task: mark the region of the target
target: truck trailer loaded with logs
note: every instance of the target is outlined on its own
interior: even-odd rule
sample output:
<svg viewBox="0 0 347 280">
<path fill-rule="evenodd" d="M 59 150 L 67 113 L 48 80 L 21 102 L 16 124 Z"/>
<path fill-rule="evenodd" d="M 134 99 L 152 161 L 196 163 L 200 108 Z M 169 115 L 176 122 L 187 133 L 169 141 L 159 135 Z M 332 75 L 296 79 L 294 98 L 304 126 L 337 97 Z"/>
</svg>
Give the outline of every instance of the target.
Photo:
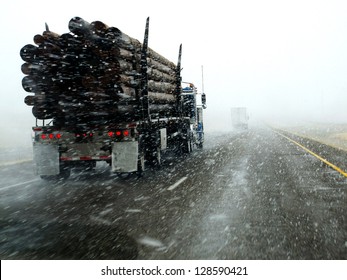
<svg viewBox="0 0 347 280">
<path fill-rule="evenodd" d="M 148 47 L 149 19 L 147 19 L 143 44 L 114 27 L 110 27 L 100 21 L 88 22 L 77 16 L 69 21 L 68 27 L 70 32 L 60 35 L 49 30 L 48 24 L 44 33 L 33 36 L 34 44 L 27 44 L 19 51 L 24 63 L 20 68 L 25 75 L 22 81 L 23 89 L 31 94 L 23 99 L 27 105 L 32 107 L 32 112 L 37 121 L 33 129 L 33 144 L 35 172 L 44 179 L 57 179 L 69 177 L 72 168 L 81 167 L 87 169 L 93 169 L 98 161 L 106 161 L 116 173 L 144 172 L 146 164 L 160 165 L 162 153 L 168 150 L 190 153 L 194 147 L 202 147 L 204 141 L 202 112 L 205 107 L 205 93 L 198 94 L 196 87 L 191 83 L 182 83 L 181 74 L 181 60 L 182 46 L 180 46 L 177 65 Z M 202 104 L 198 105 L 198 97 L 202 98 Z"/>
</svg>

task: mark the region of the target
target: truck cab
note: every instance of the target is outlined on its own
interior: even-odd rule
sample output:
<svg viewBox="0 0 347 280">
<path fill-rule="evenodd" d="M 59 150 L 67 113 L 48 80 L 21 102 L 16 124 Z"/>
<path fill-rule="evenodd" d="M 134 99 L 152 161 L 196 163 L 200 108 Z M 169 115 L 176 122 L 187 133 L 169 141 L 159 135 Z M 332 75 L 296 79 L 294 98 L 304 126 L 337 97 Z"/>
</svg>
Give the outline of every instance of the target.
<svg viewBox="0 0 347 280">
<path fill-rule="evenodd" d="M 203 115 L 203 109 L 206 109 L 206 97 L 205 93 L 198 93 L 197 89 L 193 83 L 183 82 L 182 85 L 182 95 L 184 106 L 184 115 L 190 117 L 191 129 L 194 134 L 194 141 L 195 145 L 199 148 L 203 148 L 204 138 Z"/>
</svg>

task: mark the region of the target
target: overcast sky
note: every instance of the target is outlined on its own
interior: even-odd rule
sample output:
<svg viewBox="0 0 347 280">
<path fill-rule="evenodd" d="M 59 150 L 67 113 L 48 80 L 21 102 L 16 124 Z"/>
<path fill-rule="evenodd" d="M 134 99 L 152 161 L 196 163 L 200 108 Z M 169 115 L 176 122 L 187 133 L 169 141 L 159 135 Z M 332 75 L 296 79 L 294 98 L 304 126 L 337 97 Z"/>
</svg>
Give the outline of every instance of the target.
<svg viewBox="0 0 347 280">
<path fill-rule="evenodd" d="M 209 108 L 205 112 L 206 131 L 223 129 L 229 121 L 230 107 L 247 106 L 252 118 L 265 117 L 277 120 L 283 117 L 288 119 L 310 121 L 335 121 L 347 123 L 347 1 L 292 0 L 288 1 L 274 0 L 203 0 L 199 1 L 179 0 L 167 1 L 145 0 L 104 0 L 100 1 L 78 0 L 71 1 L 11 0 L 1 4 L 0 16 L 1 36 L 1 59 L 0 126 L 2 133 L 1 142 L 14 143 L 22 136 L 30 143 L 31 128 L 35 120 L 31 113 L 31 107 L 25 105 L 23 99 L 27 94 L 21 87 L 22 74 L 20 68 L 23 62 L 19 55 L 20 49 L 26 44 L 33 43 L 33 36 L 43 32 L 46 21 L 52 31 L 62 34 L 68 32 L 68 21 L 76 15 L 90 22 L 100 20 L 108 25 L 117 27 L 127 34 L 142 41 L 146 17 L 150 16 L 150 28 L 149 47 L 176 63 L 179 45 L 183 43 L 182 72 L 183 80 L 195 83 L 201 91 L 201 65 L 204 65 L 204 84 Z"/>
</svg>

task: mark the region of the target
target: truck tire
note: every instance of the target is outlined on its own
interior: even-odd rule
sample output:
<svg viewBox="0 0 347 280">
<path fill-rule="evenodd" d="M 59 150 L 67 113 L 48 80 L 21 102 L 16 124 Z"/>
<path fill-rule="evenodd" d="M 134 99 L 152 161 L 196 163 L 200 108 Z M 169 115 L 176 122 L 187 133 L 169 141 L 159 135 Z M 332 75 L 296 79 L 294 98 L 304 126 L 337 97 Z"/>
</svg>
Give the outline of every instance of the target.
<svg viewBox="0 0 347 280">
<path fill-rule="evenodd" d="M 203 147 L 203 142 L 198 142 L 197 141 L 196 146 L 198 149 L 202 149 Z"/>
<path fill-rule="evenodd" d="M 192 152 L 192 142 L 190 138 L 185 138 L 187 139 L 182 139 L 181 146 L 181 151 L 186 154 L 188 154 Z"/>
<path fill-rule="evenodd" d="M 88 162 L 85 167 L 84 170 L 87 172 L 93 171 L 95 169 L 96 165 L 96 161 L 90 161 L 92 162 Z"/>
<path fill-rule="evenodd" d="M 147 151 L 146 156 L 146 162 L 151 166 L 155 166 L 157 167 L 161 165 L 161 152 L 160 147 L 152 147 Z"/>
</svg>

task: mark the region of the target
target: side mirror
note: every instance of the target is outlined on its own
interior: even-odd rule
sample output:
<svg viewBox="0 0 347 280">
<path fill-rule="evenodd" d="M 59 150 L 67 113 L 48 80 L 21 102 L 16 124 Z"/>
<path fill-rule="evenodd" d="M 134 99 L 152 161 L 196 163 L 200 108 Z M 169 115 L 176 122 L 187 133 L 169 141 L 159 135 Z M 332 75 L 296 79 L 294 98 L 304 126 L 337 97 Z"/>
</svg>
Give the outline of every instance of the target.
<svg viewBox="0 0 347 280">
<path fill-rule="evenodd" d="M 206 103 L 206 94 L 204 93 L 202 93 L 202 98 L 201 96 L 202 104 L 203 108 L 206 109 L 207 108 Z"/>
</svg>

